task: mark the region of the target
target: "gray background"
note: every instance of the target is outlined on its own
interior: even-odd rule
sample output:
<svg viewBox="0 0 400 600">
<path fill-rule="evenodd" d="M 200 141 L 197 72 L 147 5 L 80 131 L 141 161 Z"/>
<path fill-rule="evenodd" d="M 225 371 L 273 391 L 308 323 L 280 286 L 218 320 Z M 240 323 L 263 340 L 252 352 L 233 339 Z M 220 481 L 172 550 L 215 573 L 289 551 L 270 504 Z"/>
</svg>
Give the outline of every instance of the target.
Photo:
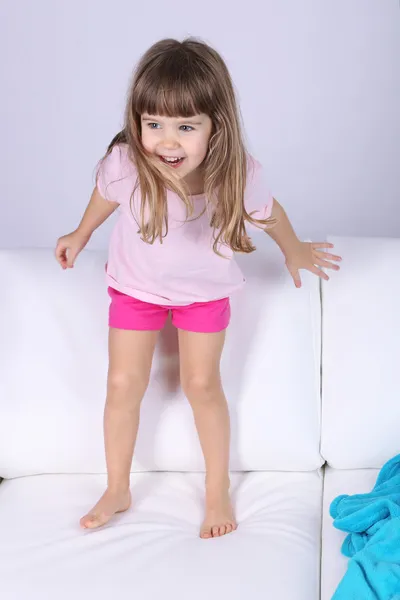
<svg viewBox="0 0 400 600">
<path fill-rule="evenodd" d="M 225 58 L 237 88 L 250 151 L 262 162 L 269 176 L 271 191 L 285 208 L 299 236 L 319 241 L 329 234 L 385 236 L 400 236 L 399 186 L 400 182 L 400 10 L 398 0 L 250 0 L 238 4 L 225 0 L 135 2 L 131 0 L 37 0 L 33 1 L 3 0 L 0 5 L 1 93 L 0 97 L 1 157 L 1 195 L 0 246 L 25 246 L 54 247 L 57 238 L 76 227 L 92 192 L 95 166 L 113 135 L 120 129 L 128 83 L 136 61 L 151 44 L 161 38 L 195 35 L 214 46 Z M 105 249 L 115 215 L 95 233 L 88 247 Z"/>
</svg>

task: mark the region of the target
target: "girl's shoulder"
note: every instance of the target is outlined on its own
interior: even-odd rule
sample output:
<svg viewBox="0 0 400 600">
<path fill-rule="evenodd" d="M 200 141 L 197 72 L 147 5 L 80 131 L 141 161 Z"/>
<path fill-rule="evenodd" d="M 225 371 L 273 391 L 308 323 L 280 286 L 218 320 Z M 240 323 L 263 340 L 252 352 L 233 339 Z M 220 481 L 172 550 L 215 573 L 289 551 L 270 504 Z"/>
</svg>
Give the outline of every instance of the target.
<svg viewBox="0 0 400 600">
<path fill-rule="evenodd" d="M 247 153 L 246 157 L 247 171 L 247 175 L 251 177 L 257 174 L 258 172 L 262 171 L 262 165 L 259 160 L 255 158 L 252 154 L 248 153 Z"/>
<path fill-rule="evenodd" d="M 128 191 L 132 189 L 132 182 L 136 180 L 137 172 L 136 167 L 131 159 L 128 144 L 121 143 L 115 145 L 99 162 L 97 171 L 96 184 L 101 194 L 104 198 L 113 200 L 121 204 L 121 198 L 127 195 Z"/>
<path fill-rule="evenodd" d="M 107 154 L 103 161 L 108 161 L 108 167 L 117 171 L 118 171 L 120 176 L 122 175 L 125 177 L 134 174 L 136 171 L 136 167 L 131 156 L 129 145 L 126 143 L 120 143 L 113 146 L 112 150 Z"/>
<path fill-rule="evenodd" d="M 273 202 L 273 198 L 270 186 L 269 179 L 261 162 L 253 156 L 248 153 L 247 160 L 247 174 L 244 198 L 245 205 L 248 212 L 256 211 L 257 214 L 262 214 L 262 216 L 256 218 L 268 218 L 264 216 L 269 213 Z"/>
<path fill-rule="evenodd" d="M 246 156 L 247 175 L 246 178 L 246 189 L 248 193 L 255 187 L 259 185 L 261 181 L 265 180 L 265 174 L 263 166 L 259 160 L 252 155 L 248 153 Z"/>
</svg>

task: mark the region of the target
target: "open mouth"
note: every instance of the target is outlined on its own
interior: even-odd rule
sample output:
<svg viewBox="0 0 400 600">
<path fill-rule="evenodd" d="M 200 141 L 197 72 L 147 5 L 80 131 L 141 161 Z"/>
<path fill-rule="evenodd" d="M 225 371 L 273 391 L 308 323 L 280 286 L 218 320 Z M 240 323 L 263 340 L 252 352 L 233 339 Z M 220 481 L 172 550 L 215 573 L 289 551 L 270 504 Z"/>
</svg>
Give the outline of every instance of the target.
<svg viewBox="0 0 400 600">
<path fill-rule="evenodd" d="M 183 162 L 185 158 L 186 157 L 179 157 L 173 158 L 171 157 L 159 156 L 160 160 L 166 164 L 175 168 L 179 167 Z"/>
</svg>

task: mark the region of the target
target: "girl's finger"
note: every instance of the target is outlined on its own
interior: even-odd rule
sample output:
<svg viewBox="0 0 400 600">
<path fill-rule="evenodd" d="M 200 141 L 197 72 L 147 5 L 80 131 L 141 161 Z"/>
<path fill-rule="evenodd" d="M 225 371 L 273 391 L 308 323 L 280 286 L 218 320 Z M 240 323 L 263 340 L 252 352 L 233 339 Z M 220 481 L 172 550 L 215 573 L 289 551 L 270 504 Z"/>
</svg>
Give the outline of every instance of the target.
<svg viewBox="0 0 400 600">
<path fill-rule="evenodd" d="M 56 250 L 56 258 L 60 265 L 64 268 L 65 268 L 67 261 L 66 253 L 66 249 L 64 248 L 60 248 Z"/>
<path fill-rule="evenodd" d="M 315 254 L 317 256 L 320 258 L 328 259 L 336 261 L 341 261 L 342 259 L 342 257 L 330 254 L 326 252 L 320 252 L 316 251 Z"/>
<path fill-rule="evenodd" d="M 301 287 L 301 280 L 299 271 L 295 268 L 293 268 L 293 267 L 289 269 L 290 273 L 297 288 Z"/>
<path fill-rule="evenodd" d="M 56 255 L 57 259 L 60 259 L 65 257 L 66 249 L 65 247 L 61 246 L 60 246 L 56 248 Z"/>
<path fill-rule="evenodd" d="M 317 267 L 314 266 L 309 269 L 313 272 L 313 273 L 326 280 L 329 280 L 329 278 L 322 270 Z"/>
<path fill-rule="evenodd" d="M 71 268 L 74 266 L 75 257 L 75 254 L 71 253 L 69 253 L 67 260 L 67 265 L 70 269 Z"/>
<path fill-rule="evenodd" d="M 323 242 L 325 243 L 313 243 L 311 244 L 313 248 L 324 248 L 324 247 L 328 248 L 332 248 L 335 246 L 331 243 Z"/>
<path fill-rule="evenodd" d="M 331 263 L 327 261 L 320 259 L 316 259 L 314 263 L 322 267 L 331 268 L 337 270 L 341 269 L 340 268 L 339 266 Z"/>
</svg>

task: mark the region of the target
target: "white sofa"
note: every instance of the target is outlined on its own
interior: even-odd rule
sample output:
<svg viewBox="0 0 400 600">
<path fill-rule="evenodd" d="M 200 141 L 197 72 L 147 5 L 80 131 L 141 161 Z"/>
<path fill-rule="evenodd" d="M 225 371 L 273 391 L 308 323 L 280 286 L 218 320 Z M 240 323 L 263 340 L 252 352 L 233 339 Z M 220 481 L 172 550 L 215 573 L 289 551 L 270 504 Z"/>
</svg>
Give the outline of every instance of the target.
<svg viewBox="0 0 400 600">
<path fill-rule="evenodd" d="M 61 271 L 50 249 L 1 250 L 0 259 L 2 278 L 0 301 L 0 477 L 0 596 L 2 600 L 102 600 L 117 599 L 164 600 L 259 600 L 329 600 L 344 573 L 348 562 L 339 552 L 345 534 L 333 528 L 328 505 L 337 494 L 367 492 L 373 487 L 379 468 L 400 450 L 400 387 L 399 380 L 400 336 L 400 239 L 331 237 L 337 253 L 344 256 L 340 272 L 329 271 L 330 281 L 321 283 L 317 276 L 302 270 L 303 287 L 296 290 L 275 244 L 240 261 L 248 279 L 246 288 L 233 301 L 233 318 L 223 359 L 223 378 L 230 405 L 232 432 L 231 465 L 232 495 L 239 527 L 234 533 L 207 541 L 197 537 L 203 515 L 204 465 L 191 411 L 179 388 L 176 334 L 169 324 L 162 334 L 154 361 L 151 384 L 142 406 L 139 434 L 131 472 L 132 507 L 98 530 L 81 530 L 79 520 L 104 492 L 106 477 L 102 424 L 107 367 L 107 321 L 108 299 L 104 279 L 105 252 L 83 251 L 73 270 Z"/>
</svg>

